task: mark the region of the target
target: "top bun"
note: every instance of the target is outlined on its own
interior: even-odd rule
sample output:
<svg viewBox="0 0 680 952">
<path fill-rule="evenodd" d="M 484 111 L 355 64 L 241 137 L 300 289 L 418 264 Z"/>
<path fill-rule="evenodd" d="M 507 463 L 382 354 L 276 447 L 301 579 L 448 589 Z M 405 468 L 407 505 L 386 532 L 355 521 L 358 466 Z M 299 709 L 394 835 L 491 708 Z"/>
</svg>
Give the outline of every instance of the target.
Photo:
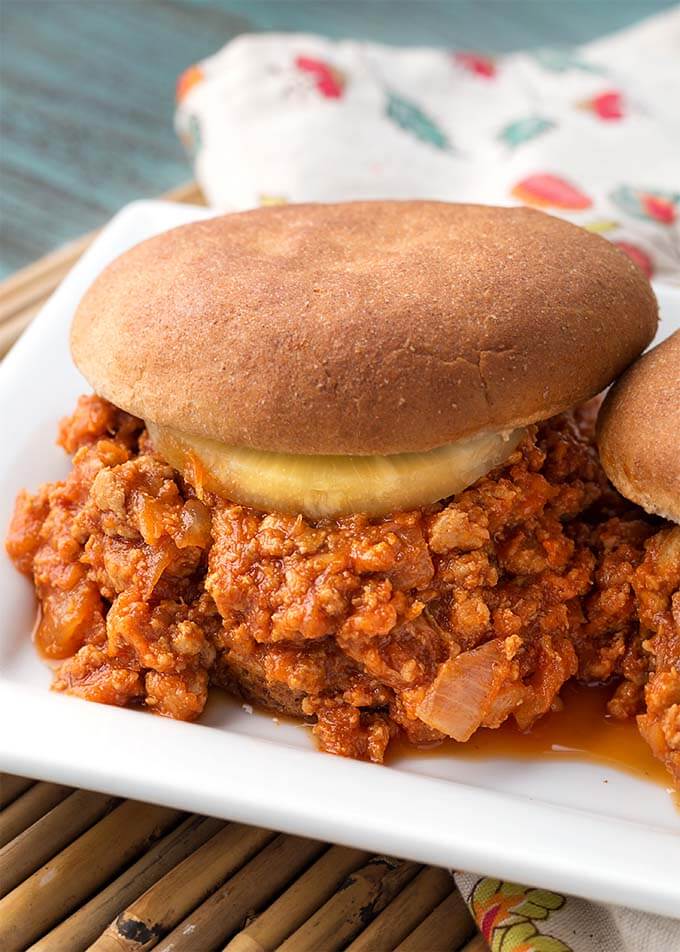
<svg viewBox="0 0 680 952">
<path fill-rule="evenodd" d="M 608 476 L 621 493 L 648 511 L 680 523 L 680 330 L 646 354 L 631 367 L 610 391 L 598 417 L 598 445 L 603 466 Z"/>
<path fill-rule="evenodd" d="M 484 430 L 508 429 L 550 416 L 599 392 L 643 350 L 655 333 L 658 307 L 648 282 L 638 267 L 606 240 L 536 210 L 416 201 L 378 201 L 269 207 L 185 225 L 145 241 L 112 262 L 87 292 L 74 319 L 71 341 L 75 361 L 96 392 L 127 411 L 161 425 L 259 450 L 308 454 L 383 454 L 427 450 Z"/>
</svg>

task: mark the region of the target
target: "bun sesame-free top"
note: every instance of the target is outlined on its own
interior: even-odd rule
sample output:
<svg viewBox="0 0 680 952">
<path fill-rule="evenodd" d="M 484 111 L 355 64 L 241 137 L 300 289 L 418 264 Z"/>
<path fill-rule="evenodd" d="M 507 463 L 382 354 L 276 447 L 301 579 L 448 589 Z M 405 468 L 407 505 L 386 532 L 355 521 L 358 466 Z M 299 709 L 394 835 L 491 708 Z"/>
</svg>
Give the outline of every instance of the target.
<svg viewBox="0 0 680 952">
<path fill-rule="evenodd" d="M 598 417 L 598 445 L 603 468 L 619 491 L 648 511 L 680 523 L 680 330 L 672 335 L 634 363 L 610 391 Z"/>
<path fill-rule="evenodd" d="M 658 308 L 647 280 L 636 266 L 610 243 L 569 223 L 534 210 L 428 202 L 380 201 L 270 207 L 186 225 L 145 241 L 114 261 L 87 292 L 74 319 L 71 344 L 75 361 L 96 392 L 122 408 L 151 422 L 232 445 L 280 453 L 368 455 L 426 451 L 481 431 L 510 429 L 550 416 L 598 393 L 648 345 L 656 328 Z"/>
</svg>

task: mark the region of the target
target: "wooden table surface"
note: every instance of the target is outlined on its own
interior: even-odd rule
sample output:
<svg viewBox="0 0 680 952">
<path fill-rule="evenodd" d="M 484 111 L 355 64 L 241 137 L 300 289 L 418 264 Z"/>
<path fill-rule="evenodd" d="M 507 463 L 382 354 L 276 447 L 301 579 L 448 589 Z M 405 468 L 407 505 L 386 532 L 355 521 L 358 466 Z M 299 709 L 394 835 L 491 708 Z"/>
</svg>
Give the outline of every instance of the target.
<svg viewBox="0 0 680 952">
<path fill-rule="evenodd" d="M 66 241 L 103 224 L 118 208 L 135 198 L 153 196 L 190 177 L 190 170 L 172 129 L 174 81 L 188 64 L 208 55 L 239 33 L 271 30 L 316 32 L 333 37 L 347 36 L 400 44 L 430 44 L 493 52 L 546 45 L 579 43 L 631 24 L 673 4 L 675 0 L 301 0 L 10 0 L 0 0 L 2 35 L 0 54 L 0 223 L 0 278 Z"/>
</svg>

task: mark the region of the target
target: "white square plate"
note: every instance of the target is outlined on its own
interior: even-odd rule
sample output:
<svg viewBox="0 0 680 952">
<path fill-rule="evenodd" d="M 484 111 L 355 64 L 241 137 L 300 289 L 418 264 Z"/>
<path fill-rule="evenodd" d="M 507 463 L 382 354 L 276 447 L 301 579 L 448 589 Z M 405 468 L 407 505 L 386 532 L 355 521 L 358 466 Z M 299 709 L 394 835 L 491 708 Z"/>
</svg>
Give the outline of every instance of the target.
<svg viewBox="0 0 680 952">
<path fill-rule="evenodd" d="M 317 753 L 306 728 L 246 713 L 237 702 L 215 696 L 198 724 L 179 723 L 145 713 L 96 705 L 49 691 L 50 673 L 29 642 L 36 611 L 31 586 L 0 552 L 0 767 L 5 770 L 265 826 L 445 866 L 453 866 L 677 917 L 680 909 L 680 814 L 664 789 L 609 768 L 584 763 L 457 759 L 453 756 L 402 759 L 396 767 L 381 767 Z M 0 367 L 0 534 L 4 535 L 17 490 L 66 475 L 69 460 L 54 444 L 57 420 L 71 410 L 78 395 L 89 389 L 70 361 L 67 338 L 71 316 L 85 288 L 109 261 L 135 242 L 172 226 L 210 215 L 204 209 L 146 201 L 129 206 L 108 225 Z M 659 288 L 666 334 L 680 325 L 680 292 Z"/>
</svg>

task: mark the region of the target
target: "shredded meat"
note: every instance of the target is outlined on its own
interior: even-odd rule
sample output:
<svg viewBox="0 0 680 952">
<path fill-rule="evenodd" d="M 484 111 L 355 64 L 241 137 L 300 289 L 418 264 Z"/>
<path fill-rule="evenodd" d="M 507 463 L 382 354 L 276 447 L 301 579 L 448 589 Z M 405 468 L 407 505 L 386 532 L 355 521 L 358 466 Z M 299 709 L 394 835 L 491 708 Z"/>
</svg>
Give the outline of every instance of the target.
<svg viewBox="0 0 680 952">
<path fill-rule="evenodd" d="M 593 407 L 582 408 L 535 427 L 506 463 L 451 500 L 426 508 L 375 519 L 362 515 L 311 522 L 301 516 L 258 512 L 221 499 L 186 481 L 154 453 L 141 422 L 93 396 L 81 398 L 73 416 L 61 424 L 59 442 L 74 456 L 68 479 L 19 496 L 6 547 L 20 570 L 33 578 L 42 609 L 35 641 L 43 654 L 57 662 L 54 688 L 104 703 L 144 705 L 173 718 L 191 719 L 201 714 L 211 680 L 309 718 L 322 749 L 381 762 L 389 739 L 401 731 L 415 744 L 429 744 L 449 735 L 465 741 L 481 726 L 495 727 L 511 716 L 523 730 L 554 706 L 566 679 L 610 681 L 616 688 L 609 710 L 618 717 L 640 714 L 640 727 L 654 749 L 677 773 L 680 760 L 680 671 L 678 531 L 655 534 L 655 523 L 619 498 L 605 480 L 592 442 Z"/>
</svg>

